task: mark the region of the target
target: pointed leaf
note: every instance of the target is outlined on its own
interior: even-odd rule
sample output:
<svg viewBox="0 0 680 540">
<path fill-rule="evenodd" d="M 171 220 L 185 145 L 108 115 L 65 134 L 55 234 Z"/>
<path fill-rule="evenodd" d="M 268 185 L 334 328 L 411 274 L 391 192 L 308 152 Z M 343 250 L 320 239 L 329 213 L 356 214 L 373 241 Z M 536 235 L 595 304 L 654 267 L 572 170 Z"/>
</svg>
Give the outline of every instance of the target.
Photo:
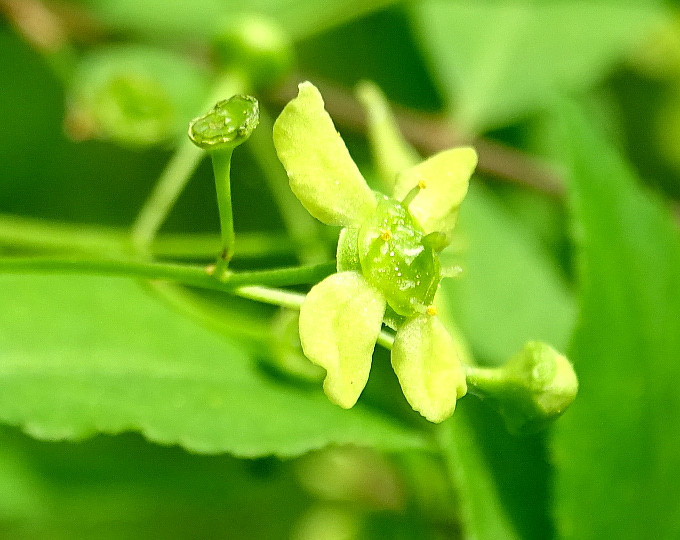
<svg viewBox="0 0 680 540">
<path fill-rule="evenodd" d="M 394 197 L 400 201 L 413 189 L 419 186 L 423 187 L 408 206 L 410 212 L 426 233 L 451 230 L 455 224 L 458 208 L 466 195 L 470 178 L 477 164 L 477 154 L 472 147 L 462 147 L 444 151 L 437 154 L 400 174 L 395 185 Z"/>
<path fill-rule="evenodd" d="M 569 354 L 581 382 L 581 391 L 568 413 L 556 424 L 555 443 L 557 471 L 555 499 L 561 537 L 580 540 L 597 539 L 680 538 L 680 484 L 674 480 L 680 477 L 680 394 L 678 390 L 680 370 L 680 236 L 667 208 L 639 188 L 639 181 L 615 149 L 576 107 L 568 107 L 563 115 L 562 145 L 570 172 L 570 198 L 576 222 L 580 287 L 582 294 L 580 317 Z"/>
<path fill-rule="evenodd" d="M 467 392 L 464 369 L 458 356 L 456 346 L 451 336 L 437 317 L 428 315 L 419 315 L 407 321 L 397 332 L 392 351 L 392 365 L 397 375 L 406 399 L 413 408 L 432 422 L 441 422 L 453 414 L 457 400 Z"/>
<path fill-rule="evenodd" d="M 323 387 L 330 400 L 344 408 L 351 408 L 356 402 L 368 379 L 374 347 L 380 330 L 386 303 L 381 293 L 367 283 L 359 273 L 349 271 L 331 275 L 312 288 L 302 306 L 300 314 L 300 337 L 305 356 L 328 371 Z"/>
<path fill-rule="evenodd" d="M 342 139 L 336 130 L 330 117 L 324 108 L 323 100 L 318 90 L 309 82 L 300 83 L 298 96 L 288 103 L 274 124 L 273 136 L 278 156 L 287 171 L 292 191 L 311 214 L 328 225 L 358 226 L 372 211 L 376 205 L 375 197 L 351 157 Z"/>
</svg>

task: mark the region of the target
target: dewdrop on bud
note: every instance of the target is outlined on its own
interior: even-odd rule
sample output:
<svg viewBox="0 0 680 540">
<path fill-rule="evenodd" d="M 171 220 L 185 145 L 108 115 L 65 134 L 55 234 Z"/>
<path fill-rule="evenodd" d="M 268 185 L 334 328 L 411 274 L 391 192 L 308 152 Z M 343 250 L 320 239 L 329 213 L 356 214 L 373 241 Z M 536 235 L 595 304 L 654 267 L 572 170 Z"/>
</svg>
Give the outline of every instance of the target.
<svg viewBox="0 0 680 540">
<path fill-rule="evenodd" d="M 257 126 L 259 119 L 259 105 L 257 100 L 250 96 L 236 95 L 227 100 L 219 101 L 211 111 L 202 116 L 195 119 L 190 123 L 188 133 L 189 137 L 196 145 L 205 150 L 216 150 L 226 148 L 232 149 L 246 141 Z"/>
</svg>

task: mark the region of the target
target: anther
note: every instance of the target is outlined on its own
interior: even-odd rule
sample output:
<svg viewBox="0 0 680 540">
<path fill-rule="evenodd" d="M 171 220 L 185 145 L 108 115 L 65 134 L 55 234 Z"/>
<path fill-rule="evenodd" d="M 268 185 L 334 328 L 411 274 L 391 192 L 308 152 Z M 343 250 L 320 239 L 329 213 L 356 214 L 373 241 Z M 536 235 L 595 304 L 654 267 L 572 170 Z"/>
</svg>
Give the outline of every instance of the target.
<svg viewBox="0 0 680 540">
<path fill-rule="evenodd" d="M 392 234 L 390 230 L 384 229 L 386 230 L 382 230 L 380 236 L 381 239 L 386 242 L 392 239 Z"/>
<path fill-rule="evenodd" d="M 430 316 L 434 316 L 437 315 L 437 309 L 435 305 L 431 305 L 426 308 L 426 314 Z"/>
</svg>

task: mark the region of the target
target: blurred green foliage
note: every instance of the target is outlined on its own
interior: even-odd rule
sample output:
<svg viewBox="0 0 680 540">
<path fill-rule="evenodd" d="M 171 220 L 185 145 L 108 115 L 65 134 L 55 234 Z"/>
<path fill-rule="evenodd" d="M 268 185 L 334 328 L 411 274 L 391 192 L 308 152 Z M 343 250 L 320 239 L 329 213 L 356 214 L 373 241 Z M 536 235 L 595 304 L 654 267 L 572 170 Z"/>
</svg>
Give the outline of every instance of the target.
<svg viewBox="0 0 680 540">
<path fill-rule="evenodd" d="M 680 37 L 677 8 L 660 2 L 497 0 L 476 4 L 454 0 L 389 1 L 159 0 L 0 1 L 0 214 L 0 256 L 52 252 L 74 254 L 63 247 L 88 225 L 88 254 L 100 237 L 104 257 L 130 252 L 125 236 L 185 130 L 225 71 L 258 68 L 213 52 L 214 39 L 229 22 L 254 13 L 273 19 L 294 45 L 295 68 L 282 83 L 260 78 L 255 93 L 268 117 L 275 117 L 299 80 L 317 81 L 358 165 L 369 181 L 376 177 L 352 86 L 364 79 L 374 80 L 394 104 L 420 113 L 402 118 L 405 136 L 426 154 L 453 140 L 477 144 L 481 164 L 444 261 L 462 266 L 463 275 L 443 285 L 447 311 L 481 365 L 501 365 L 531 339 L 546 340 L 573 360 L 582 387 L 573 407 L 545 433 L 523 437 L 509 436 L 497 414 L 473 397 L 462 399 L 454 417 L 437 428 L 419 419 L 404 400 L 384 350 L 376 350 L 370 381 L 356 408 L 346 412 L 330 404 L 301 365 L 288 373 L 271 340 L 276 333 L 290 355 L 298 344 L 276 320 L 276 310 L 227 295 L 166 288 L 116 277 L 0 275 L 0 521 L 0 538 L 453 538 L 500 539 L 674 538 L 680 536 L 680 404 L 676 387 L 680 352 L 680 243 L 676 208 L 680 198 L 679 125 Z M 257 132 L 234 159 L 232 176 L 238 268 L 292 265 L 300 238 L 309 237 L 319 253 L 333 253 L 333 231 L 297 224 L 279 164 L 271 160 L 271 133 Z M 211 168 L 199 165 L 160 232 L 201 233 L 217 239 L 218 221 Z M 238 242 L 254 232 L 280 240 L 278 249 L 239 259 Z M 108 77 L 114 108 L 97 98 L 98 86 Z M 194 251 L 187 258 L 208 263 L 213 254 Z M 61 229 L 37 218 L 70 224 Z"/>
</svg>

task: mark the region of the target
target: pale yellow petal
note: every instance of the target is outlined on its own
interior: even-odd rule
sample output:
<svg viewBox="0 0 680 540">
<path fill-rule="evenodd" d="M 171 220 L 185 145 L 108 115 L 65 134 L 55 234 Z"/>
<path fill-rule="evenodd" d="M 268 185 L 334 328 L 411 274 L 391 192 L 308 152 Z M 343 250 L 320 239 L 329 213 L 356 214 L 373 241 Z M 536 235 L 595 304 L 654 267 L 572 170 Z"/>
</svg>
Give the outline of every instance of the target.
<svg viewBox="0 0 680 540">
<path fill-rule="evenodd" d="M 404 395 L 411 406 L 431 422 L 441 422 L 453 414 L 457 399 L 463 396 L 467 391 L 464 369 L 457 353 L 457 348 L 451 336 L 436 316 L 428 315 L 417 315 L 404 323 L 397 332 L 392 351 L 392 365 L 401 385 Z"/>
<path fill-rule="evenodd" d="M 274 124 L 273 133 L 274 142 L 278 156 L 288 174 L 291 189 L 306 209 L 315 217 L 326 224 L 358 227 L 376 206 L 375 196 L 366 183 L 324 107 L 324 102 L 317 88 L 308 82 L 300 83 L 298 96 L 288 103 Z"/>
<path fill-rule="evenodd" d="M 324 390 L 330 400 L 344 408 L 349 408 L 354 405 L 364 388 L 368 379 L 374 347 L 381 327 L 386 304 L 382 294 L 367 283 L 358 272 L 349 271 L 331 275 L 312 288 L 301 307 L 299 324 L 301 344 L 305 355 L 314 363 L 326 369 L 327 373 L 324 383 Z"/>
<path fill-rule="evenodd" d="M 418 186 L 423 187 L 408 206 L 410 212 L 426 233 L 437 231 L 448 232 L 453 228 L 459 207 L 467 192 L 470 178 L 477 164 L 477 154 L 472 147 L 462 147 L 443 151 L 404 171 L 398 177 L 394 191 L 394 197 L 402 201 L 410 191 Z"/>
</svg>

